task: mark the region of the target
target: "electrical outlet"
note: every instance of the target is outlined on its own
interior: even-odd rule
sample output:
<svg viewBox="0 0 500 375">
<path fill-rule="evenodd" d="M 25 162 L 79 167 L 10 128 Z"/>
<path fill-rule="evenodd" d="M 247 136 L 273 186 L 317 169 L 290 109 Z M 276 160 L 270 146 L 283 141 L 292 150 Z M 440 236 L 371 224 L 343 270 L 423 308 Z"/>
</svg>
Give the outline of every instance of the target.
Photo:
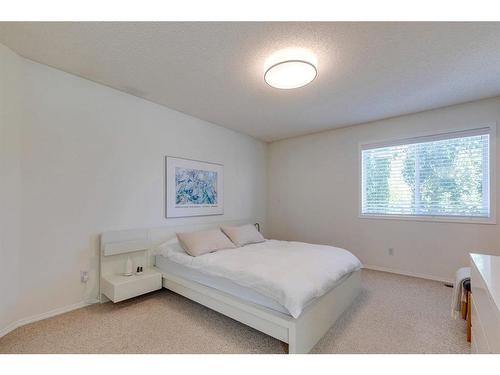
<svg viewBox="0 0 500 375">
<path fill-rule="evenodd" d="M 81 271 L 80 275 L 81 277 L 81 281 L 82 283 L 86 283 L 88 281 L 89 277 L 89 272 L 87 271 Z"/>
<path fill-rule="evenodd" d="M 388 248 L 388 252 L 389 256 L 393 256 L 394 254 L 394 249 L 392 248 Z"/>
</svg>

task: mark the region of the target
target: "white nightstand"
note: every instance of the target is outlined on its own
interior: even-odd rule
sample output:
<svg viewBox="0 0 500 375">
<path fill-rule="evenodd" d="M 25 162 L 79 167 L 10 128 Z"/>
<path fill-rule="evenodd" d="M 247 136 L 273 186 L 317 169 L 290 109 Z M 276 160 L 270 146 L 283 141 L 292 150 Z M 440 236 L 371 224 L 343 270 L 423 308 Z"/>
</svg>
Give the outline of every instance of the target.
<svg viewBox="0 0 500 375">
<path fill-rule="evenodd" d="M 130 276 L 123 276 L 118 274 L 106 275 L 101 278 L 101 292 L 113 302 L 115 303 L 150 292 L 161 289 L 162 287 L 162 274 L 154 268 L 147 268 L 141 273 Z"/>
<path fill-rule="evenodd" d="M 151 242 L 148 230 L 130 230 L 128 231 L 106 232 L 101 237 L 100 272 L 100 298 L 101 302 L 105 302 L 109 299 L 113 302 L 118 302 L 150 292 L 157 290 L 162 288 L 162 276 L 161 272 L 153 267 L 150 254 Z M 125 270 L 125 265 L 128 258 L 132 261 L 134 271 L 139 266 L 144 266 L 144 271 L 140 273 L 129 276 L 125 276 L 122 274 Z"/>
</svg>

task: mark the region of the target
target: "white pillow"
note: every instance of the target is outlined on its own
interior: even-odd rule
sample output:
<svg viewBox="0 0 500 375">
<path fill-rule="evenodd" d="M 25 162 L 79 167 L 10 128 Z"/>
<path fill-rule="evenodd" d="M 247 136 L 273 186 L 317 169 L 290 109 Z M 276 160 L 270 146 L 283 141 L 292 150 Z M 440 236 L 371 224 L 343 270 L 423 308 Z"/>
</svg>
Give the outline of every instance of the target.
<svg viewBox="0 0 500 375">
<path fill-rule="evenodd" d="M 193 232 L 175 233 L 183 249 L 191 256 L 199 256 L 208 253 L 224 249 L 228 249 L 235 248 L 235 245 L 218 229 L 213 230 L 209 230 Z"/>
<path fill-rule="evenodd" d="M 242 226 L 225 226 L 220 228 L 231 240 L 234 244 L 240 247 L 248 244 L 264 242 L 265 240 L 261 233 L 257 230 L 255 226 L 251 224 L 247 224 Z"/>
<path fill-rule="evenodd" d="M 177 237 L 173 237 L 168 240 L 158 245 L 155 250 L 154 255 L 161 254 L 161 255 L 173 253 L 171 252 L 180 252 L 185 253 L 184 249 L 183 249 L 178 240 Z"/>
</svg>

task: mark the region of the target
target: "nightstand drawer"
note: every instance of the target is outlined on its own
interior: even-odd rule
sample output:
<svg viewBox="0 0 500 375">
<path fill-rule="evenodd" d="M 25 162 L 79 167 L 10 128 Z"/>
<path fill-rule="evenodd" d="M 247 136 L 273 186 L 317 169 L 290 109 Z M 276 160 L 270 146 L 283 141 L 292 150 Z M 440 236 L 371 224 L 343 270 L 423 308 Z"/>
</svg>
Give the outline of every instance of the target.
<svg viewBox="0 0 500 375">
<path fill-rule="evenodd" d="M 162 288 L 162 278 L 161 273 L 153 269 L 147 269 L 142 274 L 130 276 L 114 275 L 107 275 L 102 277 L 102 285 L 101 286 L 103 294 L 115 303 L 153 291 L 157 290 Z"/>
</svg>

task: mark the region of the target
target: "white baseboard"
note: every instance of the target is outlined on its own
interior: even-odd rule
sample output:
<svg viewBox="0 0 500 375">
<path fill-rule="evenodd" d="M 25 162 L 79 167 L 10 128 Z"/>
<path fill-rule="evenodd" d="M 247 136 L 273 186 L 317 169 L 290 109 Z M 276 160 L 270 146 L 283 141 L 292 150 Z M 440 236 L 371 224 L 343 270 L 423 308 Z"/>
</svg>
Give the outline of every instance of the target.
<svg viewBox="0 0 500 375">
<path fill-rule="evenodd" d="M 403 271 L 386 267 L 380 266 L 371 265 L 363 264 L 363 268 L 379 271 L 391 273 L 408 276 L 426 279 L 430 280 L 439 281 L 445 283 L 449 283 L 453 284 L 454 280 L 437 276 L 419 273 Z"/>
<path fill-rule="evenodd" d="M 19 327 L 18 322 L 14 322 L 9 325 L 1 329 L 0 330 L 0 338 L 6 335 L 12 331 Z"/>
<path fill-rule="evenodd" d="M 90 301 L 82 301 L 75 304 L 70 305 L 55 309 L 44 313 L 21 319 L 12 323 L 4 328 L 0 329 L 0 338 L 6 335 L 17 328 L 25 325 L 31 323 L 45 319 L 78 309 L 99 302 L 97 299 Z"/>
<path fill-rule="evenodd" d="M 55 316 L 99 302 L 97 299 L 92 301 L 82 301 L 75 304 L 66 306 L 37 315 L 26 318 L 24 318 L 12 323 L 6 327 L 0 330 L 0 338 L 11 332 L 15 329 L 24 325 Z M 453 283 L 453 280 L 436 276 L 418 273 L 403 271 L 386 267 L 364 264 L 363 268 L 397 274 L 414 277 L 438 281 L 446 283 Z"/>
</svg>

